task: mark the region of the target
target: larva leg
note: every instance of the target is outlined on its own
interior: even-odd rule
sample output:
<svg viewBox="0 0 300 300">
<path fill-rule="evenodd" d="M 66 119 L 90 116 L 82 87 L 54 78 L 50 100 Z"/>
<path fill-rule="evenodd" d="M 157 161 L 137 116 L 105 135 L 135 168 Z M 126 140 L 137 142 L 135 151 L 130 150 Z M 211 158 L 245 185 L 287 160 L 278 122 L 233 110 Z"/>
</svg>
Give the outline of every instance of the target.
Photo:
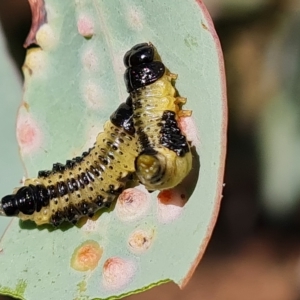
<svg viewBox="0 0 300 300">
<path fill-rule="evenodd" d="M 171 80 L 176 80 L 178 78 L 178 74 L 172 73 L 171 72 L 167 74 L 168 79 Z"/>
<path fill-rule="evenodd" d="M 178 113 L 178 117 L 190 117 L 192 115 L 192 111 L 190 110 L 180 110 Z"/>
<path fill-rule="evenodd" d="M 187 100 L 187 98 L 185 97 L 176 97 L 175 100 L 175 104 L 183 105 L 186 104 Z"/>
</svg>

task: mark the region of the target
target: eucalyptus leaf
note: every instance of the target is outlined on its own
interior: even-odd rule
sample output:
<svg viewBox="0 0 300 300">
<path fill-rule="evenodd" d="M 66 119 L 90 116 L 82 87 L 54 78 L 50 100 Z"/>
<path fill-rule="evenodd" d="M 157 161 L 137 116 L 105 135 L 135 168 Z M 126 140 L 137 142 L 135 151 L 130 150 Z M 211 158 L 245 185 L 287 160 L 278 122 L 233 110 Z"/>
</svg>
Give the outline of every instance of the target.
<svg viewBox="0 0 300 300">
<path fill-rule="evenodd" d="M 123 56 L 133 45 L 143 42 L 150 42 L 155 45 L 165 65 L 174 73 L 179 74 L 176 86 L 181 96 L 189 98 L 185 108 L 193 111 L 193 118 L 186 118 L 181 124 L 192 143 L 194 156 L 193 171 L 183 183 L 172 191 L 149 193 L 141 186 L 126 190 L 112 209 L 103 211 L 99 217 L 76 226 L 67 226 L 53 229 L 49 226 L 36 227 L 33 223 L 14 220 L 8 227 L 0 242 L 0 271 L 0 293 L 28 300 L 49 299 L 114 299 L 145 290 L 159 284 L 172 280 L 182 287 L 186 284 L 196 267 L 204 251 L 216 220 L 222 192 L 225 155 L 227 114 L 223 60 L 219 42 L 210 18 L 202 2 L 193 0 L 178 1 L 101 0 L 79 1 L 44 0 L 45 7 L 38 1 L 39 13 L 43 12 L 35 39 L 40 48 L 29 48 L 23 70 L 25 75 L 24 95 L 17 122 L 17 134 L 28 176 L 34 177 L 40 169 L 51 169 L 52 164 L 77 156 L 93 144 L 98 133 L 103 130 L 103 125 L 110 115 L 128 96 L 123 79 L 124 70 Z M 12 192 L 3 187 L 0 192 L 5 194 Z"/>
</svg>

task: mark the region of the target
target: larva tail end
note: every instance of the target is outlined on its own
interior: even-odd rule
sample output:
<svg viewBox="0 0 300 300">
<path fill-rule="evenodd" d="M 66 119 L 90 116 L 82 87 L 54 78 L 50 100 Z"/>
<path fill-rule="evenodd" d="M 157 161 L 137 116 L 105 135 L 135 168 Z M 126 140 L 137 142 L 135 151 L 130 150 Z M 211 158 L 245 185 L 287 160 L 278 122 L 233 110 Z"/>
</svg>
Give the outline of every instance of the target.
<svg viewBox="0 0 300 300">
<path fill-rule="evenodd" d="M 4 197 L 3 197 L 0 202 L 0 216 L 10 216 L 8 217 L 16 216 L 19 212 L 18 208 L 16 206 L 15 195 L 8 195 Z"/>
</svg>

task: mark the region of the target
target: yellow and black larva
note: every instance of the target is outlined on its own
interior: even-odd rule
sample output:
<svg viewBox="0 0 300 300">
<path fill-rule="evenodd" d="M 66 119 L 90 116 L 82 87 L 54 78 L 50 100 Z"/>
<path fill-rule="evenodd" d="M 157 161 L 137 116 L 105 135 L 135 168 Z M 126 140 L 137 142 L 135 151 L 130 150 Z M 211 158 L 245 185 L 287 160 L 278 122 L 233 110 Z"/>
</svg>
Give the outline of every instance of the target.
<svg viewBox="0 0 300 300">
<path fill-rule="evenodd" d="M 32 220 L 38 225 L 50 223 L 57 227 L 64 221 L 75 223 L 83 216 L 91 216 L 102 207 L 109 207 L 112 202 L 124 189 L 128 181 L 136 174 L 141 183 L 149 190 L 161 190 L 171 188 L 179 184 L 189 173 L 192 163 L 192 157 L 188 141 L 178 126 L 178 121 L 180 117 L 190 116 L 191 112 L 182 109 L 182 105 L 186 102 L 185 98 L 176 96 L 176 91 L 172 84 L 178 75 L 170 73 L 165 67 L 152 44 L 143 43 L 135 46 L 124 55 L 124 62 L 126 67 L 125 78 L 126 86 L 130 96 L 111 116 L 109 121 L 104 125 L 104 131 L 98 135 L 95 145 L 81 156 L 67 161 L 65 165 L 58 163 L 54 164 L 51 171 L 40 171 L 37 178 L 26 179 L 23 187 L 19 188 L 12 194 L 3 197 L 0 201 L 0 215 L 7 216 L 16 216 L 23 220 Z"/>
<path fill-rule="evenodd" d="M 182 106 L 186 103 L 186 98 L 179 97 L 172 83 L 176 80 L 177 75 L 169 72 L 162 62 L 156 50 L 152 44 L 143 43 L 135 46 L 128 51 L 124 57 L 124 63 L 126 67 L 125 80 L 127 90 L 130 94 L 128 101 L 132 102 L 134 125 L 139 143 L 139 153 L 135 162 L 136 174 L 140 181 L 149 190 L 160 190 L 172 188 L 180 183 L 187 175 L 190 171 L 192 166 L 192 156 L 189 144 L 186 137 L 182 132 L 178 124 L 179 117 L 186 117 L 191 115 L 191 111 L 182 110 Z"/>
<path fill-rule="evenodd" d="M 131 103 L 123 103 L 119 107 L 111 116 L 109 121 L 105 123 L 103 132 L 98 135 L 95 145 L 81 156 L 67 161 L 65 165 L 58 163 L 54 164 L 51 171 L 40 171 L 37 178 L 26 179 L 23 187 L 16 190 L 14 194 L 3 197 L 0 202 L 0 215 L 11 216 L 17 216 L 23 220 L 31 220 L 38 224 L 50 223 L 55 226 L 59 225 L 64 221 L 68 221 L 75 224 L 79 218 L 86 215 L 90 217 L 101 207 L 109 207 L 113 200 L 122 192 L 125 187 L 126 183 L 131 177 L 135 170 L 134 162 L 137 155 L 137 146 L 132 119 L 132 110 Z"/>
</svg>

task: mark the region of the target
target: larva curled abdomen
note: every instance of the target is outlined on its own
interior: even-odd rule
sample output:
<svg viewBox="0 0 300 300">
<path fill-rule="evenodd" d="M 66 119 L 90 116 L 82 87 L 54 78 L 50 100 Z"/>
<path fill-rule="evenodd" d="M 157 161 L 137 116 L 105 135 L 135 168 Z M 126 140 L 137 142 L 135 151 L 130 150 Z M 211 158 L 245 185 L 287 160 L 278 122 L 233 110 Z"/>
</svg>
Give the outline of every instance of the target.
<svg viewBox="0 0 300 300">
<path fill-rule="evenodd" d="M 38 225 L 50 223 L 57 227 L 64 221 L 76 223 L 79 218 L 86 215 L 90 217 L 101 207 L 108 207 L 115 198 L 122 192 L 135 169 L 134 162 L 137 152 L 137 144 L 134 135 L 134 129 L 132 121 L 132 108 L 130 103 L 128 104 L 123 103 L 119 107 L 112 115 L 109 121 L 105 123 L 103 132 L 98 135 L 94 147 L 83 153 L 82 156 L 67 161 L 65 165 L 58 163 L 53 165 L 52 171 L 40 171 L 37 178 L 26 179 L 23 187 L 17 190 L 14 194 L 3 197 L 0 202 L 0 214 L 8 216 L 16 216 L 23 220 L 32 220 Z"/>
<path fill-rule="evenodd" d="M 135 46 L 128 51 L 124 57 L 124 63 L 126 67 L 125 78 L 125 82 L 132 102 L 133 110 L 134 125 L 139 143 L 139 154 L 136 159 L 136 174 L 140 181 L 149 190 L 162 190 L 171 188 L 179 184 L 187 175 L 190 171 L 192 166 L 192 156 L 189 144 L 185 135 L 181 130 L 178 123 L 180 117 L 186 117 L 191 115 L 191 111 L 182 110 L 182 106 L 186 103 L 186 99 L 176 95 L 176 91 L 172 83 L 178 76 L 171 73 L 166 69 L 159 56 L 156 50 L 152 44 L 143 43 Z"/>
</svg>

